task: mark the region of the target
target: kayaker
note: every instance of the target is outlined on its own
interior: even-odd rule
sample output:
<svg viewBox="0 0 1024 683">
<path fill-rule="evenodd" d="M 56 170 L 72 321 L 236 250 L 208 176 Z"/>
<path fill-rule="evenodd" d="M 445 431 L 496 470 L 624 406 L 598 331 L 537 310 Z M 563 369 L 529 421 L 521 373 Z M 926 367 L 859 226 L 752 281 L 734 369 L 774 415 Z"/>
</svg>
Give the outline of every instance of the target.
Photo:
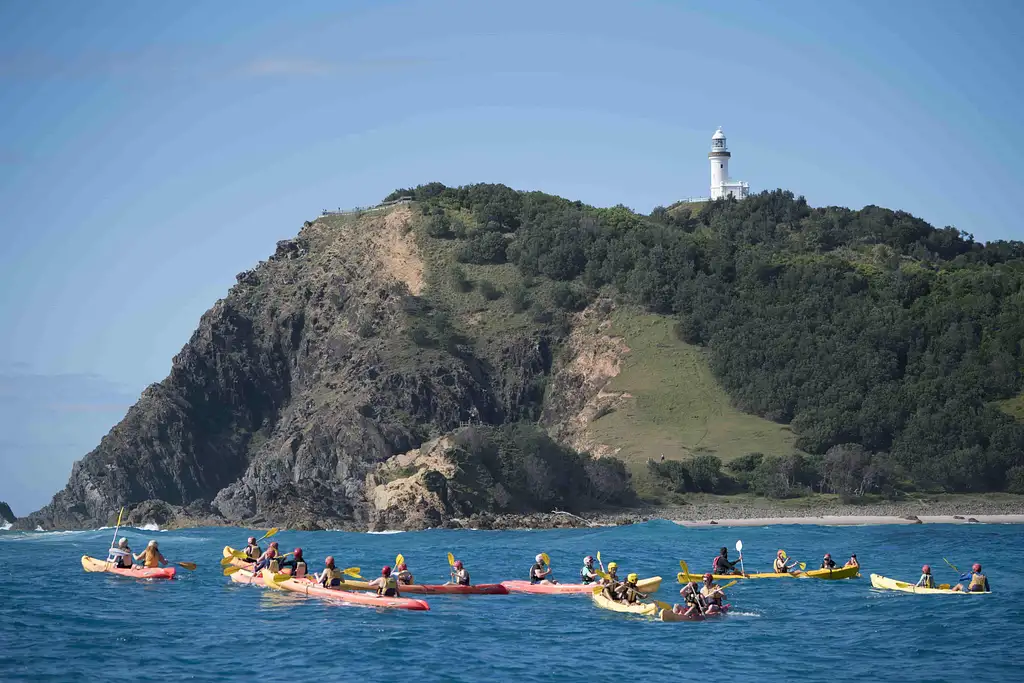
<svg viewBox="0 0 1024 683">
<path fill-rule="evenodd" d="M 297 578 L 301 578 L 305 576 L 307 572 L 307 566 L 303 558 L 302 548 L 295 548 L 289 559 L 283 559 L 279 565 L 279 570 L 283 572 L 287 568 L 291 575 Z"/>
<path fill-rule="evenodd" d="M 455 560 L 452 566 L 451 577 L 449 584 L 462 585 L 466 586 L 470 585 L 470 573 L 465 569 L 461 560 Z"/>
<path fill-rule="evenodd" d="M 400 597 L 398 582 L 392 575 L 392 570 L 390 566 L 384 566 L 381 571 L 381 576 L 369 583 L 370 587 L 376 587 L 378 596 L 391 597 Z"/>
<path fill-rule="evenodd" d="M 860 566 L 856 554 L 851 554 L 850 559 L 845 563 L 844 567 L 855 567 L 859 568 Z"/>
<path fill-rule="evenodd" d="M 617 569 L 618 567 L 617 562 L 610 562 L 607 568 L 608 582 L 618 584 L 619 580 L 617 576 Z"/>
<path fill-rule="evenodd" d="M 970 581 L 966 589 L 959 583 L 951 589 L 954 591 L 967 592 L 990 592 L 990 587 L 986 576 L 981 573 L 983 567 L 978 562 L 972 565 L 972 572 L 960 576 L 960 581 Z"/>
<path fill-rule="evenodd" d="M 921 567 L 922 574 L 915 586 L 917 587 L 930 588 L 935 588 L 934 580 L 929 565 L 926 564 Z"/>
<path fill-rule="evenodd" d="M 160 552 L 158 548 L 158 543 L 154 540 L 150 540 L 147 545 L 144 551 L 134 556 L 135 561 L 142 560 L 145 568 L 153 568 L 157 567 L 161 564 L 165 566 L 169 563 Z"/>
<path fill-rule="evenodd" d="M 719 555 L 714 558 L 712 568 L 713 573 L 720 574 L 741 574 L 741 571 L 737 570 L 736 566 L 742 559 L 742 553 L 736 561 L 730 561 L 728 558 L 728 548 L 722 547 Z"/>
<path fill-rule="evenodd" d="M 648 598 L 646 594 L 639 592 L 637 587 L 638 577 L 637 573 L 630 573 L 627 577 L 626 582 L 622 584 L 618 591 L 619 601 L 625 604 L 634 604 L 640 600 Z"/>
<path fill-rule="evenodd" d="M 400 585 L 410 585 L 414 583 L 414 578 L 412 574 L 408 569 L 406 563 L 402 562 L 397 565 L 396 568 L 397 572 L 396 577 Z"/>
<path fill-rule="evenodd" d="M 342 571 L 336 568 L 333 556 L 327 556 L 325 560 L 325 567 L 323 571 L 317 578 L 319 584 L 326 588 L 339 588 L 344 580 Z"/>
<path fill-rule="evenodd" d="M 696 582 L 690 581 L 679 591 L 684 600 L 683 606 L 675 606 L 673 610 L 688 617 L 693 616 L 695 613 L 703 615 L 704 611 L 702 603 L 703 602 Z M 675 608 L 680 607 L 680 609 Z"/>
<path fill-rule="evenodd" d="M 600 578 L 597 574 L 594 567 L 594 558 L 588 555 L 583 560 L 584 565 L 580 571 L 581 584 L 588 585 L 596 582 L 600 582 Z"/>
<path fill-rule="evenodd" d="M 258 573 L 264 568 L 268 567 L 278 556 L 278 542 L 274 541 L 270 545 L 266 551 L 262 553 L 255 564 L 252 569 L 253 573 Z"/>
<path fill-rule="evenodd" d="M 832 559 L 830 553 L 826 553 L 823 558 L 820 569 L 834 569 L 838 566 Z"/>
<path fill-rule="evenodd" d="M 700 594 L 703 599 L 708 612 L 718 611 L 721 607 L 724 597 L 721 587 L 714 583 L 714 579 L 712 573 L 706 573 L 703 578 L 703 584 L 700 589 Z"/>
<path fill-rule="evenodd" d="M 244 551 L 246 557 L 243 561 L 256 563 L 262 555 L 262 551 L 258 544 L 255 536 L 250 536 L 247 541 L 247 545 Z"/>
<path fill-rule="evenodd" d="M 551 577 L 551 569 L 546 567 L 543 555 L 539 554 L 535 557 L 535 563 L 530 570 L 530 584 L 555 584 L 558 582 Z"/>
<path fill-rule="evenodd" d="M 132 560 L 133 555 L 126 538 L 122 537 L 118 542 L 117 547 L 110 549 L 107 561 L 113 563 L 115 568 L 126 569 L 132 569 L 133 565 Z"/>
<path fill-rule="evenodd" d="M 790 573 L 790 568 L 787 563 L 788 562 L 785 550 L 781 549 L 777 551 L 777 555 L 773 563 L 773 572 L 779 574 L 786 574 Z"/>
</svg>

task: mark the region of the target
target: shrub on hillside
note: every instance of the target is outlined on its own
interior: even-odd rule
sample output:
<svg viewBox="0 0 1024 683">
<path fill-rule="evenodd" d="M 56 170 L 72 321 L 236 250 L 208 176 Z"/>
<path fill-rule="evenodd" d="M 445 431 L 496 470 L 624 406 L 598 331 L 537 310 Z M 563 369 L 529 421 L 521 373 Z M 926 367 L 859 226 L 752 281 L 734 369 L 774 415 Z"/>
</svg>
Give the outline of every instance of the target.
<svg viewBox="0 0 1024 683">
<path fill-rule="evenodd" d="M 467 240 L 459 254 L 459 260 L 467 263 L 480 264 L 500 264 L 506 262 L 506 248 L 507 244 L 505 238 L 500 234 L 492 232 L 483 232 L 475 234 Z"/>
</svg>

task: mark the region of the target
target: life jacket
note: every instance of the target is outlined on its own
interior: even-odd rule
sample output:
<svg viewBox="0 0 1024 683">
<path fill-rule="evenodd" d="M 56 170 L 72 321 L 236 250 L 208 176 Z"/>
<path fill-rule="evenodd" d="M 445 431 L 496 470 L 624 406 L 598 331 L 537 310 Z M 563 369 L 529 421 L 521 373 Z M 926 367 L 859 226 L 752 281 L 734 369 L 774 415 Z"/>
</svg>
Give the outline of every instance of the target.
<svg viewBox="0 0 1024 683">
<path fill-rule="evenodd" d="M 830 559 L 823 560 L 820 568 L 825 569 L 832 569 L 836 567 L 836 563 Z"/>
<path fill-rule="evenodd" d="M 159 566 L 159 551 L 155 549 L 147 547 L 144 553 L 144 566 L 148 568 L 154 568 Z"/>
<path fill-rule="evenodd" d="M 298 578 L 304 578 L 306 574 L 306 570 L 307 566 L 303 560 L 298 560 L 295 565 L 292 575 Z"/>
<path fill-rule="evenodd" d="M 413 576 L 409 570 L 403 570 L 398 572 L 397 577 L 400 584 L 407 585 L 411 585 L 413 580 Z"/>
<path fill-rule="evenodd" d="M 467 586 L 470 585 L 470 578 L 468 572 L 464 569 L 456 573 L 456 583 L 459 585 L 463 585 Z"/>
<path fill-rule="evenodd" d="M 336 568 L 331 569 L 325 569 L 322 579 L 328 588 L 339 587 L 343 581 L 343 572 Z"/>
<path fill-rule="evenodd" d="M 595 573 L 592 570 L 585 566 L 580 570 L 581 582 L 586 585 L 592 583 L 594 580 Z"/>
<path fill-rule="evenodd" d="M 985 575 L 978 573 L 972 573 L 971 580 L 967 590 L 970 592 L 985 592 L 987 589 L 987 578 Z"/>
<path fill-rule="evenodd" d="M 922 574 L 920 585 L 925 588 L 935 588 L 934 580 L 931 574 Z"/>
<path fill-rule="evenodd" d="M 245 552 L 247 558 L 252 561 L 258 561 L 262 554 L 262 551 L 258 545 L 252 545 L 246 547 Z"/>
<path fill-rule="evenodd" d="M 774 569 L 775 573 L 789 573 L 789 569 L 787 566 L 787 561 L 782 558 L 777 558 L 774 562 Z"/>
<path fill-rule="evenodd" d="M 269 570 L 274 573 L 280 573 L 280 566 L 278 560 L 275 558 L 269 559 L 269 560 L 269 561 L 266 567 Z"/>
<path fill-rule="evenodd" d="M 717 555 L 714 559 L 712 565 L 713 572 L 722 573 L 729 571 L 729 568 L 727 564 L 724 563 L 728 561 L 721 555 Z"/>
<path fill-rule="evenodd" d="M 387 577 L 383 577 L 383 583 L 378 587 L 377 594 L 380 596 L 395 597 L 398 593 L 398 583 L 392 575 Z"/>
<path fill-rule="evenodd" d="M 538 577 L 539 573 L 543 572 L 544 565 L 539 563 L 532 566 L 530 572 L 529 576 L 531 584 L 538 583 L 544 579 Z"/>
</svg>

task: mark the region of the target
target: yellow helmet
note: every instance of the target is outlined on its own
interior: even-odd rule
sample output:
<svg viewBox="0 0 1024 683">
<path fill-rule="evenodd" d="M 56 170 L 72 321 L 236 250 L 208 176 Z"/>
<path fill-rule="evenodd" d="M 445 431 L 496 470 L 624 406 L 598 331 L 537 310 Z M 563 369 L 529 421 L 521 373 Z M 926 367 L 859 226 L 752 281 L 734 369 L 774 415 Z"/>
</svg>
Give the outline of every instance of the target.
<svg viewBox="0 0 1024 683">
<path fill-rule="evenodd" d="M 638 575 L 635 573 L 630 573 L 627 577 L 627 582 L 632 583 L 634 583 L 638 581 Z"/>
<path fill-rule="evenodd" d="M 616 570 L 618 566 L 616 562 L 610 562 L 608 565 L 608 571 L 612 571 Z"/>
</svg>

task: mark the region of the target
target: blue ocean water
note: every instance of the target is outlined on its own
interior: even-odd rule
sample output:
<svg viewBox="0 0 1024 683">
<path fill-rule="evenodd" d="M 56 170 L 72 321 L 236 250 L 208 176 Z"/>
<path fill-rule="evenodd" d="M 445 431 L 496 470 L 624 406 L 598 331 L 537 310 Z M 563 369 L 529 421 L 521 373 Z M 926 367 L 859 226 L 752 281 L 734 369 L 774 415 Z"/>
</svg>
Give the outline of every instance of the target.
<svg viewBox="0 0 1024 683">
<path fill-rule="evenodd" d="M 535 553 L 549 552 L 556 577 L 574 583 L 583 556 L 601 551 L 604 561 L 618 560 L 621 573 L 664 576 L 658 599 L 676 599 L 678 559 L 686 559 L 692 568 L 706 569 L 719 548 L 743 540 L 746 570 L 767 570 L 778 547 L 815 568 L 826 551 L 842 563 L 854 551 L 861 561 L 863 578 L 843 581 L 769 580 L 740 583 L 727 591 L 734 613 L 725 618 L 695 623 L 663 623 L 595 608 L 587 596 L 431 596 L 429 612 L 366 609 L 231 583 L 219 565 L 223 545 L 242 546 L 250 530 L 210 528 L 165 532 L 121 529 L 137 551 L 153 536 L 169 560 L 198 562 L 197 571 L 180 570 L 176 581 L 140 581 L 81 571 L 81 555 L 103 556 L 113 530 L 38 533 L 0 532 L 0 681 L 139 680 L 148 681 L 280 679 L 302 681 L 572 681 L 623 683 L 653 680 L 794 680 L 1021 681 L 1024 610 L 1019 570 L 1024 564 L 1022 525 L 829 527 L 793 526 L 688 529 L 660 520 L 640 525 L 582 530 L 522 531 L 433 531 L 385 534 L 281 531 L 276 538 L 283 548 L 301 547 L 318 569 L 325 554 L 334 554 L 340 566 L 359 566 L 369 578 L 403 552 L 419 583 L 442 583 L 448 578 L 447 551 L 464 560 L 475 584 L 525 578 Z M 963 569 L 982 561 L 995 593 L 987 596 L 920 596 L 872 591 L 868 577 L 871 572 L 916 582 L 922 562 L 930 563 L 940 581 L 956 581 L 943 556 Z"/>
</svg>

